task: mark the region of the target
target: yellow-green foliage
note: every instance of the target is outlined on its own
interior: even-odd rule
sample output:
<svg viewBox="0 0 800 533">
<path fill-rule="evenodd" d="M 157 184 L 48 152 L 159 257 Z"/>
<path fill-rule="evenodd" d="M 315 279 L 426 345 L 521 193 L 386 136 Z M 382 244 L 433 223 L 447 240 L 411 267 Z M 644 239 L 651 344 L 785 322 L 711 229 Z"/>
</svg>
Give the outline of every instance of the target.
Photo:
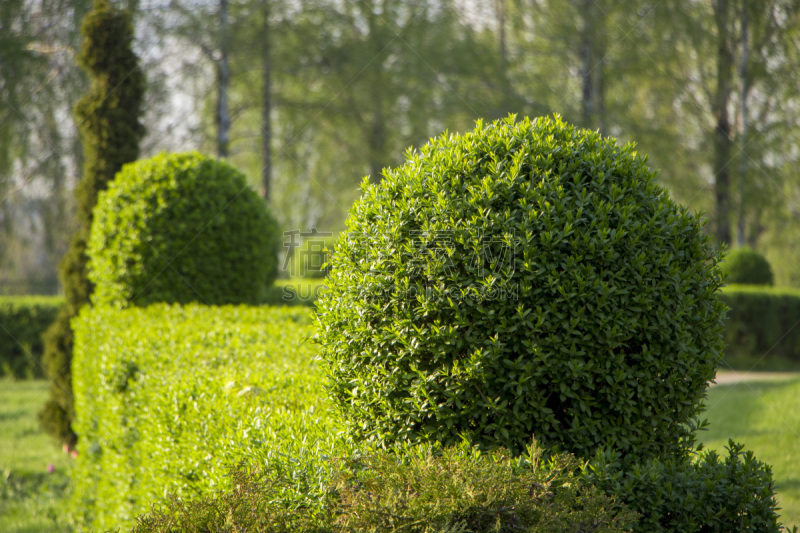
<svg viewBox="0 0 800 533">
<path fill-rule="evenodd" d="M 8 375 L 17 378 L 44 378 L 44 368 L 41 360 L 43 348 L 42 334 L 52 323 L 64 304 L 63 297 L 39 296 L 2 296 L 0 300 L 0 376 Z"/>
<path fill-rule="evenodd" d="M 423 533 L 567 532 L 590 531 L 595 533 L 625 531 L 636 521 L 636 515 L 581 480 L 575 473 L 579 466 L 573 457 L 561 455 L 545 460 L 539 447 L 533 446 L 517 458 L 504 449 L 483 453 L 465 443 L 444 450 L 427 445 L 336 459 L 321 499 L 326 505 L 287 505 L 282 493 L 297 482 L 279 472 L 242 469 L 234 470 L 235 490 L 188 501 L 175 498 L 139 519 L 132 533 L 154 533 L 226 531 L 245 533 L 332 533 L 337 532 L 390 533 L 394 532 Z"/>
<path fill-rule="evenodd" d="M 683 445 L 688 423 L 701 411 L 705 389 L 722 355 L 724 308 L 716 296 L 721 283 L 717 251 L 703 231 L 703 220 L 672 201 L 643 157 L 630 146 L 563 122 L 559 117 L 515 120 L 513 116 L 460 135 L 441 135 L 407 156 L 404 166 L 385 170 L 380 184 L 366 185 L 330 258 L 329 289 L 317 300 L 320 352 L 331 376 L 330 394 L 347 418 L 354 437 L 387 443 L 410 441 L 454 443 L 462 439 L 487 447 L 524 448 L 533 434 L 543 444 L 588 457 L 599 447 L 612 446 L 638 457 L 668 453 Z"/>
<path fill-rule="evenodd" d="M 262 199 L 247 185 L 245 176 L 229 164 L 195 153 L 163 154 L 125 166 L 99 197 L 87 250 L 89 279 L 96 285 L 91 299 L 94 304 L 118 303 L 144 306 L 156 302 L 181 303 L 196 302 L 213 305 L 228 304 L 260 304 L 268 287 L 272 285 L 277 273 L 279 238 L 277 223 Z"/>
<path fill-rule="evenodd" d="M 800 290 L 747 285 L 730 285 L 721 292 L 721 299 L 729 308 L 725 331 L 726 348 L 725 352 L 726 364 L 739 367 L 742 362 L 749 368 L 755 365 L 762 368 L 772 368 L 795 367 L 800 364 L 800 328 L 796 327 L 800 319 Z"/>
<path fill-rule="evenodd" d="M 131 526 L 134 517 L 165 498 L 170 491 L 184 498 L 228 487 L 227 468 L 243 460 L 262 466 L 291 464 L 326 452 L 322 442 L 334 443 L 336 434 L 324 401 L 321 376 L 307 342 L 308 308 L 170 306 L 160 304 L 148 307 L 117 310 L 105 307 L 85 309 L 75 323 L 74 385 L 79 456 L 75 466 L 71 512 L 79 527 L 101 529 Z"/>
</svg>

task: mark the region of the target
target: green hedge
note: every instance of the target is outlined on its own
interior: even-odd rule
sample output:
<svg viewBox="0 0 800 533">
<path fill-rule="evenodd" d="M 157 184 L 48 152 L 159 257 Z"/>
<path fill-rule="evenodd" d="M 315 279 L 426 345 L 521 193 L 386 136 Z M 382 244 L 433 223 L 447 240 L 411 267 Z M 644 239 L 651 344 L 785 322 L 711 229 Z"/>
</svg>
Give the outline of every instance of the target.
<svg viewBox="0 0 800 533">
<path fill-rule="evenodd" d="M 736 368 L 779 369 L 797 368 L 800 364 L 800 290 L 782 288 L 762 287 L 742 285 L 731 285 L 723 289 L 720 296 L 729 308 L 725 331 L 725 364 Z"/>
<path fill-rule="evenodd" d="M 310 313 L 305 307 L 181 306 L 158 305 L 132 309 L 86 308 L 75 321 L 75 345 L 73 376 L 79 456 L 75 464 L 70 516 L 78 529 L 130 528 L 134 517 L 173 493 L 180 497 L 198 496 L 230 488 L 229 467 L 242 461 L 270 470 L 285 469 L 298 479 L 297 489 L 313 496 L 326 462 L 318 459 L 340 443 L 337 429 L 324 400 L 323 381 L 307 339 Z"/>
<path fill-rule="evenodd" d="M 0 296 L 0 377 L 10 376 L 16 379 L 32 379 L 45 377 L 41 362 L 43 347 L 42 334 L 54 320 L 64 302 L 63 296 Z M 270 287 L 264 297 L 264 304 L 279 306 L 313 306 L 320 291 L 324 285 L 324 279 L 315 279 L 293 278 L 278 281 L 275 286 Z"/>
<path fill-rule="evenodd" d="M 0 301 L 0 376 L 11 376 L 15 378 L 44 378 L 44 370 L 41 363 L 41 358 L 43 349 L 42 334 L 54 320 L 64 302 L 63 297 L 51 296 L 1 296 Z"/>
</svg>

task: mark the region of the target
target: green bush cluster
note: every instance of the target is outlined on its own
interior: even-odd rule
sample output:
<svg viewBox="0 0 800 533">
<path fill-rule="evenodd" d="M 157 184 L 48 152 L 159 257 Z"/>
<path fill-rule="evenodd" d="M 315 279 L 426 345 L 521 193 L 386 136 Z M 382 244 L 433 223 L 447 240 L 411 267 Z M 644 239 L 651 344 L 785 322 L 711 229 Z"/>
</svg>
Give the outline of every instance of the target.
<svg viewBox="0 0 800 533">
<path fill-rule="evenodd" d="M 765 257 L 759 253 L 748 247 L 739 247 L 730 251 L 721 264 L 721 268 L 727 275 L 726 281 L 730 284 L 765 285 L 771 286 L 774 282 L 773 272 L 769 263 Z"/>
<path fill-rule="evenodd" d="M 134 518 L 171 492 L 183 498 L 230 488 L 226 467 L 244 460 L 265 468 L 289 468 L 303 458 L 335 454 L 337 428 L 327 410 L 320 372 L 307 339 L 310 317 L 307 307 L 272 308 L 268 307 L 177 305 L 156 304 L 143 308 L 87 307 L 75 322 L 74 388 L 79 457 L 75 462 L 70 506 L 72 518 L 80 530 L 131 527 Z M 311 479 L 305 487 L 296 476 L 298 492 L 319 484 Z"/>
<path fill-rule="evenodd" d="M 605 445 L 642 458 L 676 450 L 688 435 L 687 423 L 701 411 L 705 389 L 722 354 L 723 305 L 716 296 L 721 283 L 718 254 L 703 231 L 701 219 L 675 204 L 633 147 L 569 125 L 557 117 L 515 122 L 514 118 L 483 125 L 464 135 L 442 135 L 408 156 L 401 168 L 385 170 L 381 184 L 365 185 L 363 197 L 352 209 L 331 261 L 328 289 L 317 302 L 320 352 L 331 376 L 330 393 L 348 421 L 353 437 L 380 443 L 434 441 L 451 444 L 463 439 L 488 447 L 524 448 L 534 434 L 545 447 L 555 446 L 586 458 Z"/>
<path fill-rule="evenodd" d="M 291 479 L 272 472 L 255 472 L 241 469 L 233 472 L 235 490 L 187 502 L 174 498 L 166 505 L 139 519 L 131 533 L 227 531 L 285 533 L 315 532 L 319 533 L 350 532 L 390 533 L 400 531 L 411 533 L 466 533 L 559 531 L 614 532 L 628 531 L 638 517 L 576 476 L 577 464 L 571 456 L 557 456 L 545 461 L 539 448 L 532 446 L 525 455 L 514 458 L 506 451 L 482 452 L 463 444 L 443 451 L 425 446 L 407 449 L 401 455 L 384 451 L 361 457 L 338 459 L 325 488 L 325 504 L 321 509 L 286 504 L 283 491 L 295 484 Z"/>
<path fill-rule="evenodd" d="M 800 328 L 796 327 L 800 319 L 800 291 L 794 289 L 741 285 L 732 285 L 724 288 L 720 295 L 722 300 L 729 308 L 725 332 L 725 365 L 733 367 L 775 369 L 780 370 L 785 368 L 796 369 L 800 364 Z"/>
<path fill-rule="evenodd" d="M 165 154 L 126 165 L 98 200 L 88 246 L 89 278 L 96 286 L 91 300 L 95 304 L 133 304 L 143 306 L 154 302 L 222 304 L 259 304 L 276 277 L 280 238 L 277 223 L 262 200 L 247 184 L 244 176 L 228 164 L 196 153 Z"/>
<path fill-rule="evenodd" d="M 84 311 L 76 322 L 75 373 L 77 427 L 81 437 L 71 515 L 80 527 L 103 528 L 127 525 L 152 502 L 165 505 L 138 519 L 135 531 L 409 531 L 418 532 L 517 531 L 779 531 L 770 469 L 732 442 L 728 458 L 699 453 L 693 445 L 707 385 L 722 354 L 725 307 L 718 297 L 722 279 L 719 254 L 702 231 L 702 220 L 673 203 L 633 148 L 551 118 L 515 122 L 512 116 L 461 136 L 442 136 L 412 154 L 402 168 L 386 171 L 383 183 L 365 188 L 330 259 L 333 268 L 318 306 L 316 339 L 324 366 L 318 367 L 306 337 L 309 317 L 303 309 L 151 305 L 147 308 L 104 306 Z M 530 443 L 533 436 L 547 451 L 548 460 Z M 227 476 L 224 465 L 238 464 Z M 118 303 L 119 296 L 97 300 Z"/>
<path fill-rule="evenodd" d="M 10 376 L 17 379 L 45 378 L 45 371 L 42 360 L 43 346 L 42 335 L 53 322 L 64 304 L 63 298 L 43 296 L 1 296 L 0 301 L 0 376 Z"/>
<path fill-rule="evenodd" d="M 610 494 L 614 494 L 632 510 L 640 515 L 634 531 L 645 533 L 678 532 L 782 532 L 778 513 L 770 467 L 755 459 L 752 452 L 744 450 L 742 445 L 729 440 L 728 455 L 722 458 L 714 451 L 676 457 L 650 459 L 631 468 L 623 468 L 621 458 L 608 453 L 599 456 L 589 464 L 585 471 L 587 481 Z"/>
</svg>

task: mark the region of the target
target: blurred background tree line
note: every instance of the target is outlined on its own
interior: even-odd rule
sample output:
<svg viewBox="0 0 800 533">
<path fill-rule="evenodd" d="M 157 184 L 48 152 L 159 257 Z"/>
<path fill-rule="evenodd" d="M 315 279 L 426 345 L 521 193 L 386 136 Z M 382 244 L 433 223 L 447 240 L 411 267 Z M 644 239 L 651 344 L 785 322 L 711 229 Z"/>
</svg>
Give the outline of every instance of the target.
<svg viewBox="0 0 800 533">
<path fill-rule="evenodd" d="M 728 247 L 748 245 L 764 253 L 772 264 L 778 285 L 800 286 L 800 0 L 490 0 L 115 0 L 111 4 L 131 10 L 136 27 L 137 49 L 147 80 L 142 155 L 196 149 L 225 158 L 247 174 L 253 187 L 268 200 L 285 230 L 340 231 L 364 175 L 379 181 L 382 168 L 400 163 L 405 150 L 445 131 L 464 132 L 479 118 L 490 120 L 512 114 L 535 116 L 557 112 L 567 120 L 626 141 L 636 141 L 677 201 L 708 214 L 707 230 Z M 57 266 L 74 229 L 73 187 L 81 177 L 82 155 L 72 109 L 89 84 L 75 60 L 81 20 L 91 7 L 91 0 L 0 0 L 0 293 L 57 293 Z"/>
</svg>

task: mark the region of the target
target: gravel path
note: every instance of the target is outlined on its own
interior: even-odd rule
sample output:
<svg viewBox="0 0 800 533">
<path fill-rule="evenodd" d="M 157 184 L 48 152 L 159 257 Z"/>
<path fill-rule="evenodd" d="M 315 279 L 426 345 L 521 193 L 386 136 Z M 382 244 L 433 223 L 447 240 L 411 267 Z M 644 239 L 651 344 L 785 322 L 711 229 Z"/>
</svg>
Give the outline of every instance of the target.
<svg viewBox="0 0 800 533">
<path fill-rule="evenodd" d="M 717 385 L 731 384 L 745 381 L 762 380 L 779 380 L 800 378 L 800 372 L 752 372 L 740 371 L 722 370 L 718 372 L 715 380 Z"/>
</svg>

